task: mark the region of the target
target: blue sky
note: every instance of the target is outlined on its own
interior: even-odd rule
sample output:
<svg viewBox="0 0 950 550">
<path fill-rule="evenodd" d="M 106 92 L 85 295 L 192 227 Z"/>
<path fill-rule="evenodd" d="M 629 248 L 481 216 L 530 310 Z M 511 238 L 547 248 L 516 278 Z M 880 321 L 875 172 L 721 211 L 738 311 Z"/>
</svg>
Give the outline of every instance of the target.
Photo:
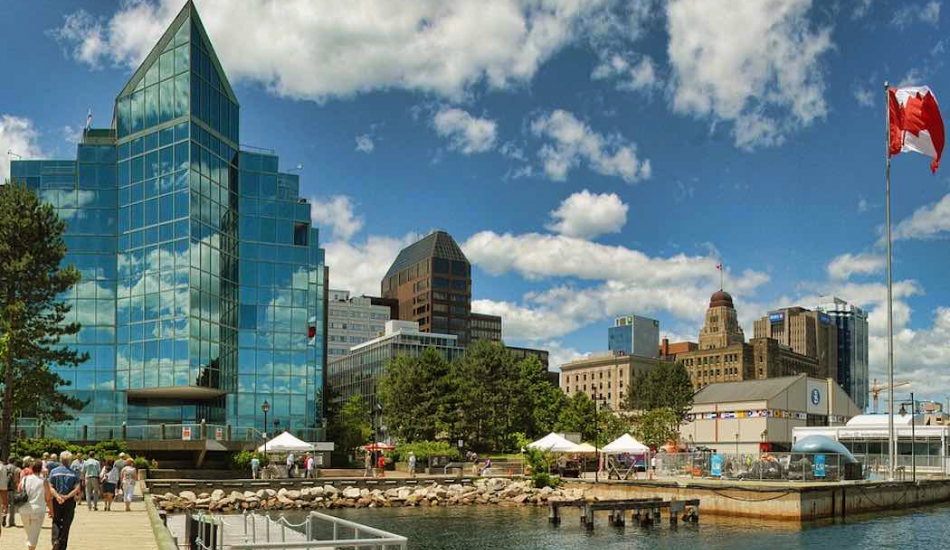
<svg viewBox="0 0 950 550">
<path fill-rule="evenodd" d="M 633 312 L 659 318 L 664 334 L 695 340 L 709 296 L 720 285 L 716 262 L 726 264 L 726 289 L 735 295 L 742 326 L 751 338 L 753 320 L 775 306 L 814 306 L 818 296 L 834 293 L 871 311 L 871 377 L 884 378 L 883 250 L 878 241 L 884 218 L 883 82 L 930 85 L 939 100 L 950 101 L 947 25 L 940 1 L 861 0 L 853 2 L 682 0 L 558 0 L 297 2 L 198 0 L 196 4 L 241 104 L 241 142 L 279 151 L 283 169 L 302 163 L 301 193 L 313 200 L 314 222 L 322 228 L 333 286 L 372 294 L 399 248 L 436 227 L 452 233 L 475 267 L 475 309 L 503 315 L 507 342 L 549 348 L 556 362 L 606 348 L 606 330 L 614 315 Z M 28 157 L 73 155 L 76 134 L 91 107 L 95 126 L 109 125 L 114 97 L 182 5 L 181 0 L 0 4 L 0 31 L 12 48 L 5 57 L 5 83 L 0 89 L 0 147 Z M 950 391 L 950 253 L 950 167 L 931 176 L 925 156 L 900 155 L 893 162 L 895 321 L 898 378 L 911 380 L 917 393 L 945 400 Z"/>
</svg>

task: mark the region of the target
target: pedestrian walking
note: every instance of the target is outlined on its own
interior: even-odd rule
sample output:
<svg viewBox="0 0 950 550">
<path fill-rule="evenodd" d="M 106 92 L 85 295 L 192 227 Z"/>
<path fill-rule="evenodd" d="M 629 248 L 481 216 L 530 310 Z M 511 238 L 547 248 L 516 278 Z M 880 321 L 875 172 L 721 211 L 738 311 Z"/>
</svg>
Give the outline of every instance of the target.
<svg viewBox="0 0 950 550">
<path fill-rule="evenodd" d="M 0 457 L 0 511 L 0 517 L 6 517 L 9 505 L 8 497 L 9 485 L 9 467 Z"/>
<path fill-rule="evenodd" d="M 293 478 L 293 470 L 295 462 L 295 458 L 293 453 L 289 452 L 286 458 L 287 476 L 289 478 Z"/>
<path fill-rule="evenodd" d="M 70 527 L 74 517 L 76 505 L 75 497 L 80 492 L 79 479 L 69 467 L 72 460 L 72 454 L 68 451 L 63 451 L 60 456 L 59 465 L 49 472 L 49 485 L 52 496 L 53 521 L 52 530 L 52 550 L 67 550 Z"/>
<path fill-rule="evenodd" d="M 491 474 L 491 468 L 492 466 L 490 457 L 486 457 L 485 464 L 482 470 L 481 474 L 482 476 L 486 476 Z"/>
<path fill-rule="evenodd" d="M 40 477 L 38 473 L 34 474 L 33 471 L 42 472 L 43 462 L 38 459 L 29 463 L 24 463 L 24 467 L 20 472 L 28 472 L 22 479 L 18 487 L 27 493 L 27 502 L 20 506 L 19 512 L 23 523 L 29 550 L 36 550 L 40 533 L 45 515 L 53 517 L 51 488 L 48 482 Z"/>
<path fill-rule="evenodd" d="M 84 462 L 83 469 L 83 475 L 85 479 L 85 484 L 86 502 L 89 510 L 94 510 L 98 511 L 98 502 L 101 495 L 101 482 L 100 478 L 101 472 L 101 465 L 93 452 Z"/>
<path fill-rule="evenodd" d="M 77 503 L 81 502 L 84 497 L 84 476 L 83 467 L 84 461 L 82 453 L 77 453 L 77 454 L 73 461 L 70 465 L 70 469 L 77 475 L 80 485 L 80 490 L 77 496 Z"/>
<path fill-rule="evenodd" d="M 385 477 L 385 460 L 384 453 L 380 452 L 377 459 L 378 477 Z"/>
<path fill-rule="evenodd" d="M 252 479 L 258 479 L 258 473 L 260 466 L 260 460 L 256 455 L 251 458 L 250 464 L 252 472 Z"/>
<path fill-rule="evenodd" d="M 120 475 L 122 482 L 124 502 L 126 511 L 131 511 L 131 504 L 138 478 L 138 473 L 134 465 L 134 462 L 130 460 L 126 463 L 125 467 L 121 470 Z"/>
<path fill-rule="evenodd" d="M 104 511 L 110 511 L 119 479 L 119 471 L 115 466 L 115 462 L 111 459 L 107 459 L 106 465 L 101 474 L 100 478 L 102 482 L 102 492 L 104 500 Z"/>
<path fill-rule="evenodd" d="M 117 470 L 119 477 L 118 481 L 116 483 L 114 494 L 114 498 L 119 498 L 121 494 L 121 473 L 125 466 L 128 460 L 128 456 L 124 452 L 120 452 L 119 457 L 114 464 L 114 468 Z"/>
<path fill-rule="evenodd" d="M 373 464 L 372 455 L 369 451 L 365 451 L 364 458 L 364 478 L 369 477 L 373 475 Z"/>
<path fill-rule="evenodd" d="M 410 477 L 415 477 L 416 471 L 416 465 L 417 459 L 414 451 L 410 451 L 408 459 L 408 473 Z"/>
<path fill-rule="evenodd" d="M 8 466 L 8 495 L 12 495 L 19 485 L 21 475 L 20 460 L 16 457 L 11 455 Z M 9 505 L 6 515 L 0 519 L 5 527 L 11 528 L 15 527 L 16 506 Z"/>
</svg>

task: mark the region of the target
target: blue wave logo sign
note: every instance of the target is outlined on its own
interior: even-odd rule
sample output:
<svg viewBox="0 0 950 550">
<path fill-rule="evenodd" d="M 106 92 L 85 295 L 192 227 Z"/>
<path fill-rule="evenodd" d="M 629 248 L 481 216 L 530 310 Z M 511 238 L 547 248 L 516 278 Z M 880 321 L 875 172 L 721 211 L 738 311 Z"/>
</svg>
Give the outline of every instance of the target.
<svg viewBox="0 0 950 550">
<path fill-rule="evenodd" d="M 813 389 L 811 393 L 811 400 L 812 404 L 818 406 L 821 400 L 821 398 L 820 393 L 818 389 Z"/>
</svg>

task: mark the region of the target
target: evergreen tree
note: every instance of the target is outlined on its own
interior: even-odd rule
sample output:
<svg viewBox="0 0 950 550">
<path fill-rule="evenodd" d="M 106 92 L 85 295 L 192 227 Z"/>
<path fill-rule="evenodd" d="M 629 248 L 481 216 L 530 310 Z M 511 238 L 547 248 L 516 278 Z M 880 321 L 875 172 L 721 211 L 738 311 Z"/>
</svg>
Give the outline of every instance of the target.
<svg viewBox="0 0 950 550">
<path fill-rule="evenodd" d="M 0 457 L 8 458 L 10 446 L 10 429 L 15 407 L 24 402 L 23 391 L 17 391 L 17 382 L 33 384 L 29 391 L 35 391 L 32 401 L 40 412 L 81 405 L 56 391 L 65 382 L 50 370 L 50 366 L 64 367 L 77 366 L 89 357 L 59 344 L 62 337 L 78 334 L 79 323 L 67 323 L 66 318 L 71 306 L 59 297 L 79 281 L 81 275 L 73 266 L 61 267 L 67 249 L 62 236 L 67 225 L 58 218 L 52 206 L 42 203 L 34 192 L 19 184 L 0 185 L 0 332 L 6 337 L 6 349 L 3 359 L 3 408 L 0 420 Z"/>
<path fill-rule="evenodd" d="M 434 440 L 441 431 L 451 427 L 453 414 L 450 397 L 454 391 L 454 380 L 451 375 L 451 365 L 434 348 L 429 347 L 418 357 L 399 356 L 390 362 L 378 383 L 377 394 L 382 405 L 388 428 L 399 439 L 406 442 L 427 441 Z"/>
</svg>

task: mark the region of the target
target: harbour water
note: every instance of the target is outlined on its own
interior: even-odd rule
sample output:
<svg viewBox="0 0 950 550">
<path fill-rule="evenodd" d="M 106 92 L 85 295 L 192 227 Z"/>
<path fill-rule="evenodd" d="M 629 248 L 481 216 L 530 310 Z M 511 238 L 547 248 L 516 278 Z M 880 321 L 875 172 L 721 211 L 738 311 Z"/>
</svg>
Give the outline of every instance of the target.
<svg viewBox="0 0 950 550">
<path fill-rule="evenodd" d="M 845 522 L 806 525 L 704 516 L 698 525 L 680 523 L 677 528 L 671 528 L 665 517 L 660 525 L 643 529 L 630 523 L 623 529 L 607 525 L 606 514 L 601 515 L 594 531 L 590 533 L 581 528 L 576 514 L 566 513 L 562 525 L 555 527 L 548 523 L 546 508 L 468 507 L 351 509 L 331 510 L 330 514 L 409 537 L 411 550 L 477 550 L 492 549 L 523 550 L 595 548 L 600 549 L 644 549 L 777 550 L 807 549 L 864 550 L 898 549 L 907 550 L 946 548 L 950 539 L 950 504 L 888 514 L 859 516 Z M 287 514 L 288 520 L 300 521 L 304 514 Z"/>
</svg>

